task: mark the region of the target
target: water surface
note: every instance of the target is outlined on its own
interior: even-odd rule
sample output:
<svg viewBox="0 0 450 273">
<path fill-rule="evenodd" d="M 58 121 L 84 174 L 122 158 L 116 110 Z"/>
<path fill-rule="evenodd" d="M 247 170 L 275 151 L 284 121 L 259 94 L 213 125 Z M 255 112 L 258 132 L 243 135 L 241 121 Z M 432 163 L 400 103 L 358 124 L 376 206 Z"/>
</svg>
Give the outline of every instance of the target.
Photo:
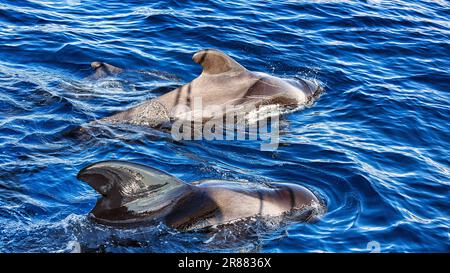
<svg viewBox="0 0 450 273">
<path fill-rule="evenodd" d="M 65 252 L 79 244 L 87 251 L 145 252 L 238 251 L 285 252 L 450 252 L 449 231 L 449 100 L 450 4 L 446 1 L 233 1 L 99 1 L 78 0 L 58 1 L 0 1 L 0 252 Z M 328 203 L 328 213 L 316 224 L 294 223 L 279 227 L 263 228 L 248 238 L 232 228 L 222 230 L 213 239 L 210 234 L 176 232 L 163 226 L 125 230 L 109 229 L 89 222 L 86 217 L 98 197 L 94 190 L 76 179 L 77 172 L 87 164 L 106 159 L 120 159 L 146 164 L 168 172 L 186 181 L 194 181 L 206 178 L 252 181 L 285 181 L 304 185 L 318 192 Z M 259 151 L 260 143 L 253 141 L 174 142 L 156 130 L 111 130 L 97 137 L 82 141 L 62 135 L 71 128 L 124 109 L 192 80 L 202 71 L 191 59 L 193 52 L 205 48 L 217 48 L 227 53 L 249 69 L 288 78 L 303 77 L 317 79 L 325 84 L 325 91 L 312 107 L 284 116 L 280 148 L 275 151 Z M 93 82 L 82 80 L 91 73 L 89 63 L 96 60 L 105 61 L 118 66 L 143 71 L 132 76 Z"/>
</svg>

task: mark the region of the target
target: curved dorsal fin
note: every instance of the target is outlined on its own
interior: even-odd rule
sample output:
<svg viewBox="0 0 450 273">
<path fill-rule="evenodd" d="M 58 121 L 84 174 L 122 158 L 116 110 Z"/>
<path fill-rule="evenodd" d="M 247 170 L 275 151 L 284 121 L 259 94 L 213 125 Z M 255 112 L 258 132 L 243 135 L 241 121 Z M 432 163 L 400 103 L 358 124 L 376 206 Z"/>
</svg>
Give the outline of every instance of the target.
<svg viewBox="0 0 450 273">
<path fill-rule="evenodd" d="M 162 202 L 162 199 L 168 200 L 172 200 L 181 193 L 181 189 L 187 190 L 191 187 L 175 177 L 156 169 L 144 165 L 123 161 L 110 160 L 96 163 L 86 167 L 78 173 L 77 178 L 84 181 L 92 187 L 98 192 L 103 195 L 103 202 L 98 203 L 93 211 L 103 211 L 118 208 L 138 199 L 146 198 L 148 200 L 148 206 L 152 205 L 158 208 L 157 204 Z"/>
<path fill-rule="evenodd" d="M 212 49 L 204 49 L 206 50 L 201 50 L 197 52 L 193 55 L 193 61 L 203 66 L 203 73 L 210 74 L 218 74 L 228 72 L 234 72 L 245 71 L 246 69 L 241 65 L 230 57 L 224 53 L 218 50 Z"/>
</svg>

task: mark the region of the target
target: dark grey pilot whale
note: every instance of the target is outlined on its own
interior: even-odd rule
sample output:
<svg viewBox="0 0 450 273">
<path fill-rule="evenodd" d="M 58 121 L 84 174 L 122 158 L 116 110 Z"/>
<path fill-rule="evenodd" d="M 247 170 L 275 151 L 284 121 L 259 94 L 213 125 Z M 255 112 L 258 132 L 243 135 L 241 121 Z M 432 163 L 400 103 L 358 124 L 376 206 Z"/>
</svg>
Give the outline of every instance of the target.
<svg viewBox="0 0 450 273">
<path fill-rule="evenodd" d="M 193 102 L 200 97 L 202 104 L 202 121 L 213 118 L 216 114 L 217 110 L 213 113 L 207 108 L 213 105 L 225 114 L 227 106 L 244 106 L 243 109 L 248 109 L 248 106 L 255 107 L 262 105 L 275 104 L 294 107 L 310 103 L 322 89 L 319 83 L 304 79 L 293 80 L 283 79 L 259 72 L 250 71 L 221 51 L 213 49 L 207 49 L 196 52 L 193 56 L 193 61 L 201 65 L 203 69 L 201 75 L 184 85 L 156 98 L 149 100 L 129 109 L 99 120 L 100 122 L 127 123 L 138 125 L 146 125 L 152 127 L 159 127 L 186 116 L 186 112 L 193 112 Z M 92 77 L 94 78 L 121 72 L 121 69 L 105 63 L 95 62 L 91 66 L 97 70 Z"/>
<path fill-rule="evenodd" d="M 205 180 L 188 184 L 166 173 L 148 166 L 122 161 L 104 161 L 87 166 L 78 173 L 77 178 L 87 183 L 102 195 L 89 215 L 96 221 L 105 225 L 125 227 L 163 222 L 170 227 L 182 230 L 192 230 L 224 225 L 240 220 L 258 216 L 267 217 L 281 216 L 293 211 L 302 211 L 302 221 L 314 220 L 324 209 L 322 202 L 308 189 L 300 185 L 288 183 L 269 183 L 265 184 L 249 183 L 219 180 Z"/>
</svg>

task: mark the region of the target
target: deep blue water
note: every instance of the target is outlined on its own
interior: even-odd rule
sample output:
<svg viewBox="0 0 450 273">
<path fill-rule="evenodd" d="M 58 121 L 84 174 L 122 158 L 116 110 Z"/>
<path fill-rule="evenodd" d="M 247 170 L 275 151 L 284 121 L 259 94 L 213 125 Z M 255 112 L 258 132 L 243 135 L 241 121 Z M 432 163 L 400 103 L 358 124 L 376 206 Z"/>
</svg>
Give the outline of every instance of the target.
<svg viewBox="0 0 450 273">
<path fill-rule="evenodd" d="M 382 252 L 450 252 L 450 169 L 449 165 L 450 5 L 448 1 L 232 1 L 127 1 L 56 0 L 42 1 L 0 1 L 0 252 L 65 252 L 79 243 L 85 251 L 162 252 L 219 251 L 302 252 L 368 252 L 378 249 Z M 328 212 L 317 224 L 291 223 L 242 238 L 233 230 L 225 231 L 217 239 L 201 233 L 179 233 L 163 227 L 116 230 L 93 224 L 85 218 L 98 197 L 94 190 L 76 179 L 77 172 L 88 164 L 105 159 L 119 159 L 148 164 L 188 181 L 210 178 L 257 181 L 286 181 L 303 184 L 319 193 L 328 203 Z M 69 129 L 131 106 L 194 79 L 202 69 L 190 59 L 193 53 L 202 48 L 217 48 L 229 54 L 250 70 L 266 72 L 281 77 L 303 77 L 317 79 L 325 85 L 325 91 L 313 106 L 284 116 L 280 148 L 274 152 L 260 151 L 260 143 L 249 141 L 224 142 L 196 141 L 175 142 L 160 132 L 148 129 L 123 131 L 111 129 L 109 134 L 84 141 L 63 136 Z M 105 61 L 115 65 L 145 72 L 131 77 L 92 82 L 83 79 L 91 73 L 89 63 L 96 60 Z"/>
</svg>

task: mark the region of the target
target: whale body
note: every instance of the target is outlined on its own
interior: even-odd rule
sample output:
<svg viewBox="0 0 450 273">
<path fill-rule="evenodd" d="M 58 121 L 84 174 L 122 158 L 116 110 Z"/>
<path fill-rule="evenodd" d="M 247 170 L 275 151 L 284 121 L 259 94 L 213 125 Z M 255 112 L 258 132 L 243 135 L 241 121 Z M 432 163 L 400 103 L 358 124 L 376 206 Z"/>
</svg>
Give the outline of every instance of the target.
<svg viewBox="0 0 450 273">
<path fill-rule="evenodd" d="M 304 105 L 310 103 L 319 94 L 322 89 L 319 83 L 304 79 L 293 80 L 283 79 L 260 72 L 253 72 L 248 70 L 243 66 L 221 51 L 213 49 L 199 50 L 192 56 L 193 61 L 201 65 L 203 69 L 201 75 L 184 85 L 156 98 L 146 101 L 134 107 L 99 120 L 100 122 L 125 123 L 155 127 L 163 127 L 178 119 L 186 117 L 186 113 L 193 112 L 193 102 L 201 98 L 202 122 L 217 116 L 217 107 L 225 115 L 228 106 L 242 106 L 244 110 L 253 107 L 258 107 L 262 105 L 275 104 L 286 107 Z M 94 62 L 91 66 L 97 70 L 91 78 L 96 79 L 105 75 L 119 73 L 123 70 L 106 63 Z M 210 105 L 216 107 L 214 113 L 209 110 Z"/>
<path fill-rule="evenodd" d="M 293 211 L 302 211 L 301 221 L 306 221 L 314 219 L 324 210 L 324 205 L 311 191 L 304 187 L 293 183 L 268 183 L 264 184 L 221 180 L 204 180 L 191 183 L 186 183 L 166 173 L 148 166 L 122 161 L 104 161 L 87 166 L 78 173 L 77 178 L 87 183 L 102 195 L 90 213 L 90 217 L 95 221 L 104 225 L 126 227 L 139 225 L 154 224 L 162 222 L 170 227 L 181 230 L 194 230 L 223 225 L 252 217 L 277 217 Z"/>
</svg>

